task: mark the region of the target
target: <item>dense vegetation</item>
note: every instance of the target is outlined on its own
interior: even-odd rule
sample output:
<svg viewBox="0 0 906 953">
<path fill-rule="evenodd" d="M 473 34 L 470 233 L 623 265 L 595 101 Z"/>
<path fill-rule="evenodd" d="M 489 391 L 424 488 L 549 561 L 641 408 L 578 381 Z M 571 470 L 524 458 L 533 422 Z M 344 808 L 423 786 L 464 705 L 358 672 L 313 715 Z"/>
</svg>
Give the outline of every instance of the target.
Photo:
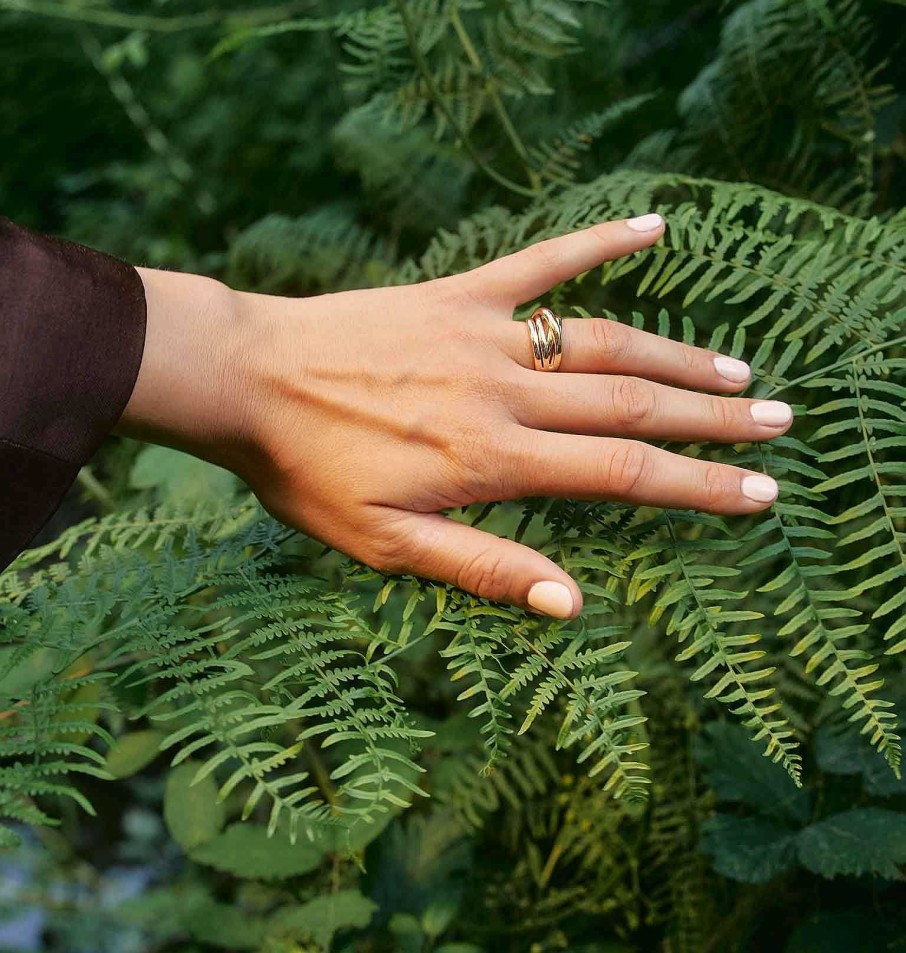
<svg viewBox="0 0 906 953">
<path fill-rule="evenodd" d="M 781 483 L 781 499 L 767 514 L 735 519 L 552 499 L 493 504 L 455 515 L 544 549 L 580 581 L 588 608 L 574 624 L 553 623 L 414 578 L 385 578 L 270 520 L 230 474 L 165 449 L 112 440 L 82 476 L 53 527 L 0 578 L 0 948 L 64 951 L 571 951 L 880 950 L 899 948 L 906 928 L 899 882 L 906 859 L 906 785 L 901 777 L 901 719 L 906 709 L 906 213 L 903 3 L 865 0 L 649 0 L 406 0 L 271 4 L 0 0 L 1 121 L 0 210 L 17 221 L 83 241 L 140 263 L 212 273 L 241 288 L 301 295 L 451 274 L 533 240 L 614 216 L 660 210 L 669 223 L 663 244 L 556 290 L 552 301 L 568 314 L 601 314 L 748 358 L 756 372 L 750 395 L 783 395 L 798 411 L 793 431 L 770 444 L 682 449 L 770 471 Z"/>
</svg>

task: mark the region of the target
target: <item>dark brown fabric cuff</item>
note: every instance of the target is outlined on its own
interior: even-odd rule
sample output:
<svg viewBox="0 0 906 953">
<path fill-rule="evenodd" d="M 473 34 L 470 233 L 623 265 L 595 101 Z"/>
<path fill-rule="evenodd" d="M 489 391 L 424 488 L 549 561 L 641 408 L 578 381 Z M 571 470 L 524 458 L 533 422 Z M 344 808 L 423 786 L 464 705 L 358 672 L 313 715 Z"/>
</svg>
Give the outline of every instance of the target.
<svg viewBox="0 0 906 953">
<path fill-rule="evenodd" d="M 3 522 L 0 528 L 0 569 L 7 567 L 41 528 L 56 509 L 79 472 L 79 466 L 67 463 L 39 451 L 19 446 L 0 439 L 0 483 L 4 497 L 0 512 Z"/>
<path fill-rule="evenodd" d="M 143 353 L 146 315 L 144 288 L 134 267 L 81 246 L 33 233 L 0 217 L 0 569 L 6 566 L 50 517 L 79 470 L 118 421 L 132 393 Z"/>
</svg>

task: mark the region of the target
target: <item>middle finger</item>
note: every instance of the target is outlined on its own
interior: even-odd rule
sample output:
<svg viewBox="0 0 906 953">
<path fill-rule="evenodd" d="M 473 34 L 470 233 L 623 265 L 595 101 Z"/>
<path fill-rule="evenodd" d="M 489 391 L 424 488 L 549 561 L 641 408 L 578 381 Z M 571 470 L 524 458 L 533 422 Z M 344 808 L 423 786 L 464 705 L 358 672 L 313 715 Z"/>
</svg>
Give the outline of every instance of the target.
<svg viewBox="0 0 906 953">
<path fill-rule="evenodd" d="M 768 440 L 787 431 L 793 419 L 792 408 L 784 402 L 721 397 L 699 393 L 628 376 L 526 372 L 518 375 L 511 391 L 511 411 L 521 424 L 532 429 L 590 435 L 630 436 L 653 439 L 693 441 L 742 442 Z"/>
</svg>

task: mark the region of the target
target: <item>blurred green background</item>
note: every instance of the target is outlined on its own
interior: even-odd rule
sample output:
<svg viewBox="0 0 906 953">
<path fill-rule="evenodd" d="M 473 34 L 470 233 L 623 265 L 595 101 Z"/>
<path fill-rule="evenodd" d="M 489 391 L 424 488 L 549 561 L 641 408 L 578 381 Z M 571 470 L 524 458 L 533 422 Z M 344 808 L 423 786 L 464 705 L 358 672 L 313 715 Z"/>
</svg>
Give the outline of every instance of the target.
<svg viewBox="0 0 906 953">
<path fill-rule="evenodd" d="M 651 668 L 646 676 L 669 761 L 660 767 L 657 808 L 616 808 L 595 786 L 549 754 L 553 740 L 541 734 L 519 754 L 524 789 L 503 771 L 462 796 L 462 767 L 477 768 L 475 727 L 457 711 L 450 687 L 437 687 L 427 650 L 410 658 L 409 697 L 422 692 L 420 718 L 438 732 L 426 755 L 436 796 L 430 805 L 362 831 L 352 851 L 323 843 L 282 850 L 253 833 L 220 843 L 221 855 L 186 856 L 223 823 L 203 786 L 190 792 L 184 774 L 169 772 L 150 730 L 119 752 L 121 783 L 88 782 L 97 817 L 72 810 L 60 829 L 31 833 L 20 850 L 0 855 L 0 949 L 87 953 L 254 949 L 275 953 L 328 949 L 450 953 L 783 950 L 793 953 L 906 950 L 906 898 L 898 870 L 906 855 L 906 790 L 871 752 L 836 734 L 820 713 L 808 727 L 808 788 L 797 793 L 736 727 L 724 722 L 670 671 Z M 382 118 L 379 41 L 367 56 L 327 19 L 380 5 L 354 2 L 237 3 L 0 0 L 0 212 L 22 224 L 89 244 L 138 264 L 211 274 L 244 289 L 303 295 L 380 284 L 439 232 L 486 208 L 524 209 L 531 200 L 486 176 L 445 127 L 426 114 L 401 127 Z M 906 8 L 900 2 L 622 1 L 603 3 L 464 1 L 458 5 L 474 25 L 544 9 L 572 38 L 566 51 L 554 36 L 521 52 L 537 73 L 506 80 L 526 88 L 506 101 L 526 143 L 572 129 L 571 176 L 580 181 L 609 169 L 633 168 L 753 182 L 863 216 L 899 214 L 904 202 Z M 42 537 L 113 506 L 239 494 L 234 477 L 164 450 L 111 440 Z M 482 159 L 514 182 L 521 166 L 494 121 L 458 101 Z M 821 818 L 852 808 L 864 809 L 863 844 L 875 860 L 863 871 L 842 852 Z M 608 121 L 584 133 L 574 125 L 611 104 L 620 104 Z M 739 823 L 720 827 L 718 804 Z M 305 29 L 279 28 L 312 17 Z"/>
</svg>

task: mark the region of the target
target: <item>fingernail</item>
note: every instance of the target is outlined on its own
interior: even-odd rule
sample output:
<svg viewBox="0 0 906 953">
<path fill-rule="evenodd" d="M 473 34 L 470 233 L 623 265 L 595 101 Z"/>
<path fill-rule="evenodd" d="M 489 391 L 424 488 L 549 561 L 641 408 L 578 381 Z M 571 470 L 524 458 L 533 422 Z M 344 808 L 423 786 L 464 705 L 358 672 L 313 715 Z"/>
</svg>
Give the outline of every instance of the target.
<svg viewBox="0 0 906 953">
<path fill-rule="evenodd" d="M 662 226 L 663 222 L 662 216 L 657 213 L 650 213 L 638 217 L 632 218 L 626 221 L 626 226 L 635 231 L 642 232 L 652 231 Z"/>
<path fill-rule="evenodd" d="M 713 363 L 715 368 L 719 375 L 732 382 L 737 383 L 745 382 L 749 380 L 751 373 L 749 365 L 745 362 L 737 359 L 723 356 L 714 357 Z"/>
<path fill-rule="evenodd" d="M 777 482 L 767 475 L 758 474 L 745 477 L 742 481 L 742 491 L 745 496 L 756 502 L 772 502 L 776 499 L 779 490 Z"/>
<path fill-rule="evenodd" d="M 550 581 L 543 581 L 534 584 L 530 589 L 527 596 L 527 601 L 530 606 L 540 612 L 553 617 L 563 619 L 571 618 L 573 611 L 573 597 L 569 589 L 561 583 Z"/>
<path fill-rule="evenodd" d="M 774 426 L 786 425 L 793 418 L 792 409 L 788 404 L 778 401 L 761 401 L 751 405 L 750 413 L 754 421 L 760 424 Z"/>
</svg>

